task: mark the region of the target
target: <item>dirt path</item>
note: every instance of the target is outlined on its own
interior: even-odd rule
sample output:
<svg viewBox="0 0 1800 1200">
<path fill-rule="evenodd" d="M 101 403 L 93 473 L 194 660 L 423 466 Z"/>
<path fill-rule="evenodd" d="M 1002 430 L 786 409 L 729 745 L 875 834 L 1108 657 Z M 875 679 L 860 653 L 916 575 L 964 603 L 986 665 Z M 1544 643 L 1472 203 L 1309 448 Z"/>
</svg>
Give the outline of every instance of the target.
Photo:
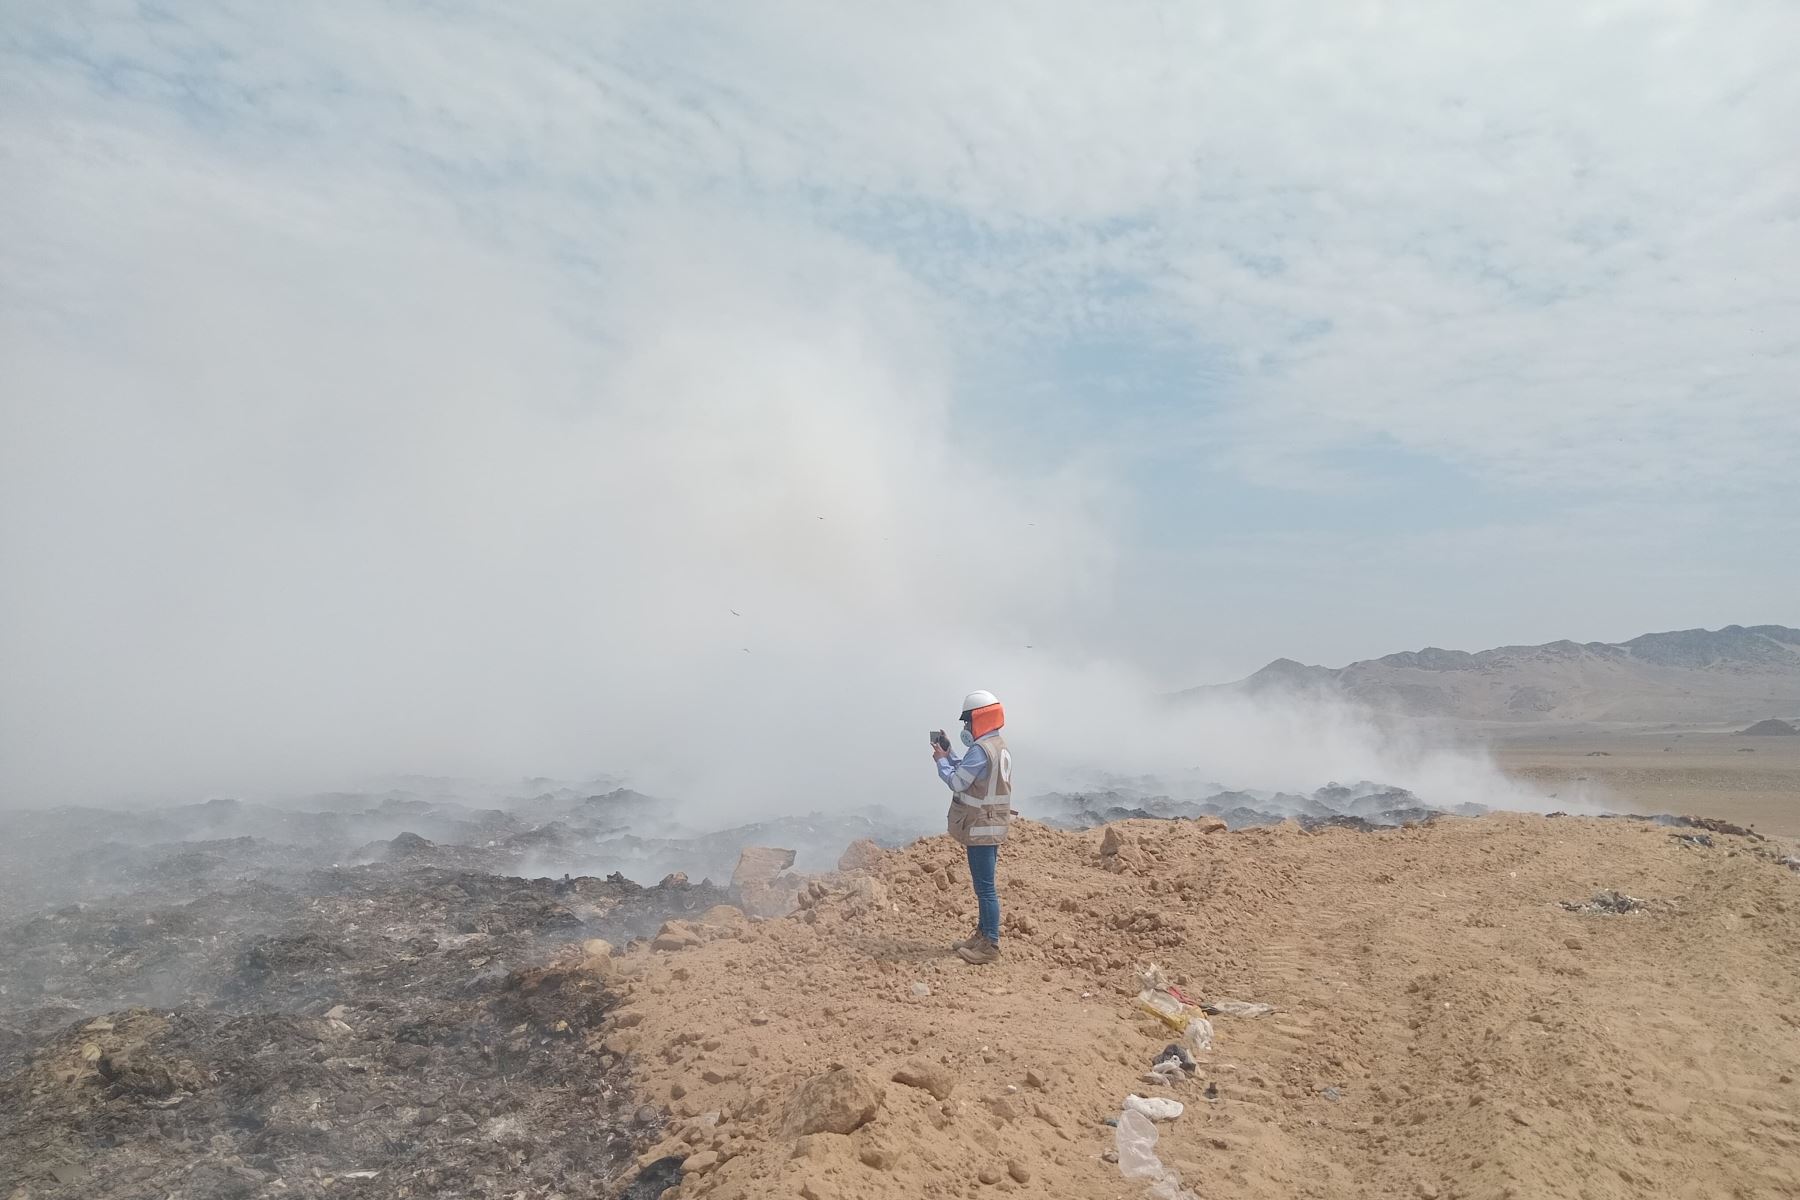
<svg viewBox="0 0 1800 1200">
<path fill-rule="evenodd" d="M 1201 995 L 1273 1002 L 1280 1011 L 1264 1019 L 1215 1018 L 1219 1044 L 1176 1094 L 1188 1110 L 1164 1129 L 1160 1152 L 1198 1196 L 1699 1197 L 1800 1195 L 1800 875 L 1774 860 L 1794 847 L 1714 834 L 1711 848 L 1678 841 L 1668 829 L 1635 822 L 1496 816 L 1369 834 L 1273 829 L 1209 835 L 1190 823 L 1131 823 L 1122 874 L 1102 869 L 1099 831 L 1076 835 L 1025 824 L 1001 858 L 1009 927 L 1003 964 L 971 970 L 941 949 L 966 931 L 971 907 L 955 846 L 940 837 L 885 856 L 867 881 L 837 880 L 801 914 L 749 927 L 721 913 L 690 948 L 623 955 L 626 997 L 602 1037 L 635 1057 L 640 1085 L 674 1117 L 669 1139 L 648 1154 L 691 1153 L 686 1197 L 1139 1196 L 1103 1156 L 1114 1134 L 1106 1125 L 1170 1034 L 1132 1009 L 1138 966 L 1155 960 Z M 874 1118 L 852 1132 L 795 1137 L 781 1128 L 800 1083 L 839 1065 L 884 1091 Z M 1654 902 L 1645 912 L 1607 916 L 1562 910 L 1606 887 Z M 943 1074 L 947 1097 L 891 1081 L 906 1064 Z"/>
</svg>

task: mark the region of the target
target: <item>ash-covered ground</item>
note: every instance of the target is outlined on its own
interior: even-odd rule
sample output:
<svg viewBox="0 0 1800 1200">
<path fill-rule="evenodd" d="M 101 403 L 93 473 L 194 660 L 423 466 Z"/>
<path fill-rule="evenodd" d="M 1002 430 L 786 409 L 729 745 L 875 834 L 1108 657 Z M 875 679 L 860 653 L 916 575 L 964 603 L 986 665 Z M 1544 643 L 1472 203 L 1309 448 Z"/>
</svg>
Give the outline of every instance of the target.
<svg viewBox="0 0 1800 1200">
<path fill-rule="evenodd" d="M 612 1002 L 602 975 L 570 967 L 590 938 L 620 946 L 733 897 L 723 883 L 749 844 L 795 849 L 797 870 L 828 870 L 848 843 L 864 837 L 889 847 L 938 830 L 939 818 L 869 809 L 703 831 L 680 825 L 666 802 L 628 790 L 543 787 L 520 799 L 486 802 L 431 786 L 371 795 L 333 795 L 277 804 L 226 800 L 150 809 L 65 808 L 0 815 L 0 1195 L 16 1200 L 106 1197 L 234 1198 L 655 1196 L 672 1173 L 634 1180 L 633 1154 L 660 1137 L 667 1116 L 631 1096 L 631 1064 L 590 1038 Z M 1073 829 L 1126 818 L 1220 816 L 1233 828 L 1281 821 L 1362 827 L 1429 820 L 1441 811 L 1398 788 L 1329 785 L 1307 796 L 1197 788 L 1185 799 L 1145 781 L 1114 780 L 1093 791 L 1048 794 L 1021 802 L 1025 815 Z"/>
</svg>

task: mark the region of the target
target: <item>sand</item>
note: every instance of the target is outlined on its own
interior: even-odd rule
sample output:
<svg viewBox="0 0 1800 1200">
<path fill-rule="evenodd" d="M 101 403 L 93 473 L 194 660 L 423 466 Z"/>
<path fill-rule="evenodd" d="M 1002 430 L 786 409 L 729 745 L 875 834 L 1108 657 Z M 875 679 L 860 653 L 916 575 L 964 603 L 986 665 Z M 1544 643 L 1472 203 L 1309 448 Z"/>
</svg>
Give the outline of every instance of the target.
<svg viewBox="0 0 1800 1200">
<path fill-rule="evenodd" d="M 1765 833 L 1800 837 L 1800 737 L 1758 736 L 1700 731 L 1593 732 L 1576 729 L 1554 736 L 1538 734 L 1501 742 L 1492 753 L 1507 774 L 1566 797 L 1585 792 L 1606 806 L 1623 811 L 1649 813 L 1698 813 L 1752 826 Z"/>
<path fill-rule="evenodd" d="M 1123 1096 L 1156 1090 L 1141 1077 L 1171 1035 L 1133 1007 L 1139 967 L 1154 961 L 1200 996 L 1270 1002 L 1279 1011 L 1262 1019 L 1215 1018 L 1217 1044 L 1194 1080 L 1169 1091 L 1188 1109 L 1164 1129 L 1159 1152 L 1197 1197 L 1735 1197 L 1800 1195 L 1800 875 L 1777 860 L 1795 846 L 1716 834 L 1707 848 L 1636 821 L 1496 815 L 1372 833 L 1270 829 L 1208 834 L 1192 823 L 1131 822 L 1117 827 L 1142 849 L 1123 875 L 1102 869 L 1099 831 L 1067 833 L 1021 821 L 1000 862 L 1009 925 L 1001 964 L 968 968 L 945 949 L 970 928 L 973 908 L 958 848 L 941 836 L 883 856 L 870 875 L 822 881 L 803 912 L 754 925 L 716 913 L 713 927 L 619 955 L 621 1002 L 598 1037 L 631 1056 L 644 1098 L 669 1113 L 668 1137 L 643 1155 L 692 1154 L 678 1197 L 1139 1197 L 1147 1191 L 1104 1159 Z M 800 1083 L 840 1065 L 884 1092 L 874 1119 L 852 1132 L 791 1136 L 781 1128 Z M 1564 911 L 1604 887 L 1649 901 L 1646 911 L 1616 916 Z M 892 1080 L 909 1063 L 943 1071 L 954 1086 L 945 1100 Z"/>
</svg>

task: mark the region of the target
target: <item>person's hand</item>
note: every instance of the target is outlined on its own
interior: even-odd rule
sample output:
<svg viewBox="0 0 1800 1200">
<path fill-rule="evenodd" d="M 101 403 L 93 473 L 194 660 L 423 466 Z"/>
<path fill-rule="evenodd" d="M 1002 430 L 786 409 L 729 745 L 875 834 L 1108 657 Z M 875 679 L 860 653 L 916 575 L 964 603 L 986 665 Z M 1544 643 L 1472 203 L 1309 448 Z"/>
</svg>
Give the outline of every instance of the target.
<svg viewBox="0 0 1800 1200">
<path fill-rule="evenodd" d="M 945 748 L 934 743 L 931 748 L 933 758 L 937 760 L 941 760 L 949 756 L 949 751 Z"/>
</svg>

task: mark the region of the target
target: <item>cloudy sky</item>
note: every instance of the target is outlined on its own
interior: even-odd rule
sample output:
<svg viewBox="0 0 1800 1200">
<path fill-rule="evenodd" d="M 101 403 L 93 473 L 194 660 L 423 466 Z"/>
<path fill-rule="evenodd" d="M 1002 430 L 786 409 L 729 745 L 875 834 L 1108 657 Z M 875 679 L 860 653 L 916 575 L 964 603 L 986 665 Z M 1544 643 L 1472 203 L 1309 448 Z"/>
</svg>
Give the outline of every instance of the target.
<svg viewBox="0 0 1800 1200">
<path fill-rule="evenodd" d="M 695 730 L 753 756 L 797 723 L 811 734 L 912 714 L 966 688 L 1164 687 L 1240 676 L 1278 654 L 1331 664 L 1428 643 L 1463 648 L 1738 622 L 1800 623 L 1800 153 L 1800 9 L 1789 3 L 1239 4 L 59 3 L 0 0 L 0 605 L 6 786 L 17 793 L 74 776 L 108 787 L 154 774 L 196 785 L 338 765 L 602 765 L 659 731 Z M 689 753 L 676 738 L 656 750 L 669 771 Z"/>
</svg>

